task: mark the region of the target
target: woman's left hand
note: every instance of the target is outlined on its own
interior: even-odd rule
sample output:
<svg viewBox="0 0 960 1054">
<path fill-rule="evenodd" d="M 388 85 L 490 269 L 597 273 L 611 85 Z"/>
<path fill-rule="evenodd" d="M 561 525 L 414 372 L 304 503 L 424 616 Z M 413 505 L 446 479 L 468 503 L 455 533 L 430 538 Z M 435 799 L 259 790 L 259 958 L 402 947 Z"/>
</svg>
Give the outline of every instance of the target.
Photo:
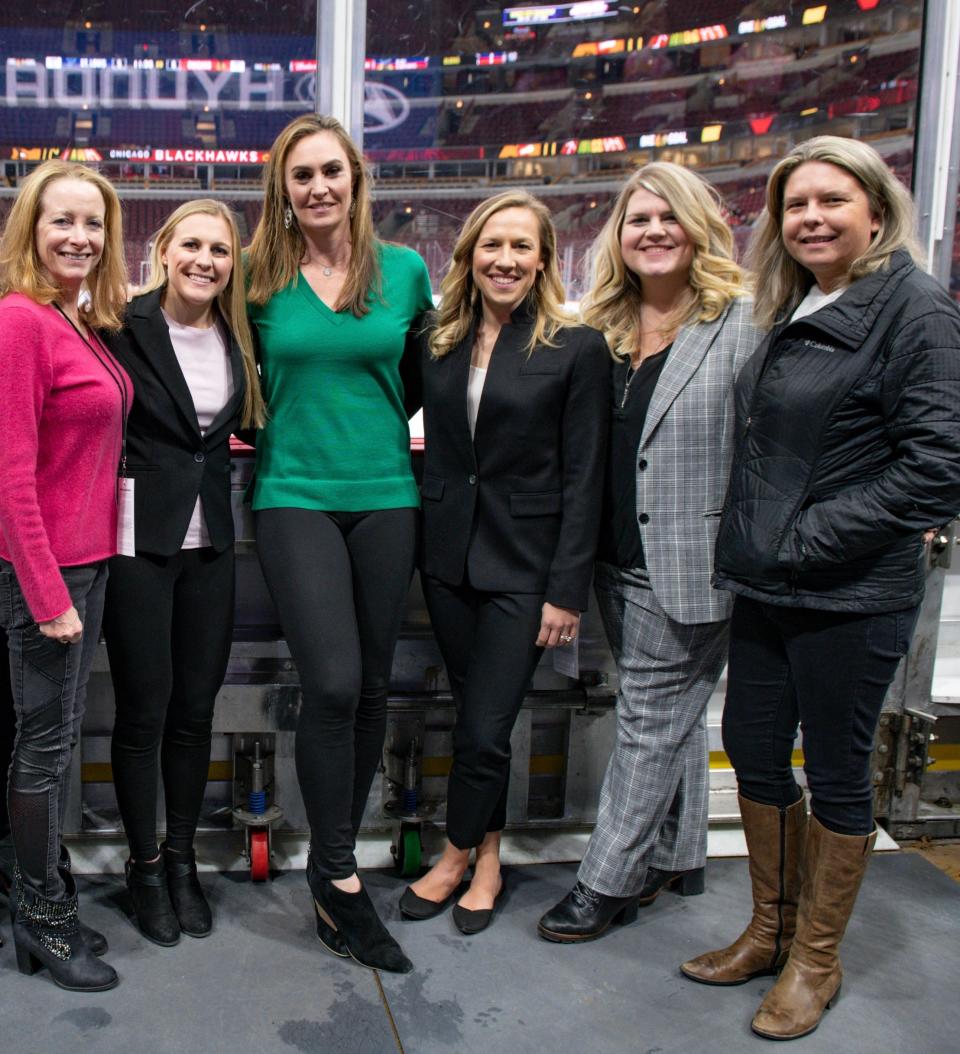
<svg viewBox="0 0 960 1054">
<path fill-rule="evenodd" d="M 536 645 L 540 647 L 552 648 L 561 645 L 569 644 L 578 634 L 580 619 L 580 612 L 555 606 L 545 601 L 542 608 L 542 621 Z"/>
</svg>

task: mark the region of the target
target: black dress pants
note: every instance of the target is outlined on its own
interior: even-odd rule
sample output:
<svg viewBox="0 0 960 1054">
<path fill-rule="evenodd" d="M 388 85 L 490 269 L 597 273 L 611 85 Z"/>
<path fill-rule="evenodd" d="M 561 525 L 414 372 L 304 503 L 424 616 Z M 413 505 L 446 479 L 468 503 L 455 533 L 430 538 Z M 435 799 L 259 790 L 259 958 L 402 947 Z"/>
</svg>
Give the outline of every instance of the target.
<svg viewBox="0 0 960 1054">
<path fill-rule="evenodd" d="M 355 841 L 375 774 L 380 765 L 386 726 L 387 695 L 395 645 L 405 609 L 414 563 L 418 509 L 404 508 L 355 512 L 335 512 L 277 507 L 256 512 L 257 544 L 261 565 L 300 679 L 302 699 L 296 734 L 295 757 L 299 784 L 311 830 L 311 853 L 318 873 L 328 879 L 344 879 L 356 872 Z"/>
<path fill-rule="evenodd" d="M 184 550 L 168 558 L 141 553 L 134 557 L 116 556 L 110 562 L 104 628 L 116 703 L 112 759 L 116 795 L 133 859 L 151 860 L 158 854 L 156 818 L 157 812 L 158 757 L 163 780 L 168 846 L 182 852 L 192 847 L 208 776 L 214 703 L 227 669 L 232 636 L 234 600 L 234 552 L 232 546 L 219 553 L 210 547 Z"/>
<path fill-rule="evenodd" d="M 423 590 L 433 629 L 446 667 L 457 710 L 453 741 L 453 762 L 448 783 L 446 827 L 449 840 L 459 850 L 477 847 L 488 832 L 501 831 L 505 825 L 510 762 L 510 737 L 542 650 L 535 645 L 542 619 L 543 595 L 481 592 L 466 583 L 454 587 L 423 574 Z"/>
<path fill-rule="evenodd" d="M 874 736 L 883 700 L 910 642 L 919 608 L 873 614 L 859 614 L 777 606 L 737 596 L 732 615 L 723 735 L 724 747 L 734 766 L 741 794 L 754 802 L 787 807 L 800 799 L 801 793 L 793 775 L 791 757 L 798 728 L 802 729 L 805 772 L 814 815 L 823 826 L 837 834 L 868 835 L 873 829 L 870 765 Z"/>
</svg>

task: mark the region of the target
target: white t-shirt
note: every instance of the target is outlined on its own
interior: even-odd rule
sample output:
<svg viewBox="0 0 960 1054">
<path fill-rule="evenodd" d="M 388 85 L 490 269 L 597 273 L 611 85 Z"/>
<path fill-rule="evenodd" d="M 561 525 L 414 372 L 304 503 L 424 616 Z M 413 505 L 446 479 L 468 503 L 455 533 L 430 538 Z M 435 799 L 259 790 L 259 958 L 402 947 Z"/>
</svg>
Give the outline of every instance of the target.
<svg viewBox="0 0 960 1054">
<path fill-rule="evenodd" d="M 468 420 L 470 428 L 471 437 L 474 437 L 478 411 L 487 373 L 487 368 L 476 367 L 472 365 L 469 368 L 469 375 L 467 391 L 467 398 Z"/>
<path fill-rule="evenodd" d="M 792 314 L 790 322 L 795 321 L 812 314 L 821 308 L 838 299 L 849 288 L 846 284 L 828 293 L 824 293 L 817 284 L 814 284 Z"/>
<path fill-rule="evenodd" d="M 163 312 L 175 353 L 192 398 L 200 430 L 203 435 L 233 395 L 234 387 L 228 344 L 220 322 L 204 329 L 180 324 Z M 185 550 L 210 546 L 210 541 L 199 495 L 181 547 Z"/>
</svg>

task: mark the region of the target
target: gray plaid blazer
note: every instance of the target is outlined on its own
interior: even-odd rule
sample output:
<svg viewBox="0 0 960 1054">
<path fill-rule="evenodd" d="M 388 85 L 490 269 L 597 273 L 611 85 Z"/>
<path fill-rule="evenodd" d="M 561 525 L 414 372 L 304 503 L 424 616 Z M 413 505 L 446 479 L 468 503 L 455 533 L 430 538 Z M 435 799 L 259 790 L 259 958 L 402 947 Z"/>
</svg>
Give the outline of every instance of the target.
<svg viewBox="0 0 960 1054">
<path fill-rule="evenodd" d="M 651 399 L 637 455 L 637 513 L 651 586 L 662 608 L 673 620 L 685 624 L 719 621 L 730 617 L 732 595 L 711 587 L 715 541 L 732 459 L 735 412 L 732 390 L 739 370 L 758 347 L 760 336 L 752 323 L 752 302 L 744 297 L 733 301 L 724 314 L 713 322 L 687 325 L 679 331 Z"/>
</svg>

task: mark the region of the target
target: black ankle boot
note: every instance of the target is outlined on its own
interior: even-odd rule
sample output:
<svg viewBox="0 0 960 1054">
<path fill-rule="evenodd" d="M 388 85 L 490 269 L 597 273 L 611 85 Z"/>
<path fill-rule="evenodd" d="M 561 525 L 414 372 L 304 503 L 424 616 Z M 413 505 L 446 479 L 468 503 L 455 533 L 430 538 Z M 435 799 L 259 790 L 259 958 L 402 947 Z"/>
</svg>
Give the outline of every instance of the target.
<svg viewBox="0 0 960 1054">
<path fill-rule="evenodd" d="M 318 875 L 314 868 L 308 872 L 308 880 L 313 897 L 318 918 L 338 934 L 348 954 L 358 963 L 369 968 L 398 973 L 409 973 L 414 967 L 396 941 L 385 928 L 364 887 L 357 893 L 347 893 L 333 885 L 332 881 Z"/>
<path fill-rule="evenodd" d="M 350 954 L 338 931 L 328 924 L 323 917 L 314 898 L 314 910 L 316 922 L 316 929 L 318 940 L 333 954 L 342 958 L 350 958 Z M 307 867 L 308 884 L 312 887 L 315 882 L 321 881 L 320 877 L 316 872 L 316 867 L 312 855 L 308 854 Z"/>
<path fill-rule="evenodd" d="M 101 933 L 86 925 L 81 921 L 79 925 L 79 931 L 81 938 L 94 955 L 103 956 L 108 950 L 108 943 L 106 937 Z M 58 865 L 58 869 L 62 876 L 72 873 L 72 867 L 70 855 L 66 846 L 61 843 Z"/>
<path fill-rule="evenodd" d="M 552 909 L 540 918 L 537 931 L 544 939 L 557 942 L 576 942 L 594 939 L 601 936 L 613 922 L 628 924 L 636 920 L 637 914 L 638 896 L 616 897 L 602 894 L 578 881 L 570 892 Z"/>
<path fill-rule="evenodd" d="M 164 844 L 161 848 L 165 866 L 170 899 L 182 932 L 193 937 L 205 937 L 212 931 L 212 915 L 198 878 L 194 848 L 184 852 L 171 850 Z"/>
<path fill-rule="evenodd" d="M 683 897 L 703 894 L 705 887 L 705 872 L 703 867 L 686 871 L 664 871 L 648 866 L 646 877 L 638 898 L 638 905 L 645 906 L 651 904 L 664 889 L 675 889 Z"/>
<path fill-rule="evenodd" d="M 56 984 L 65 990 L 99 992 L 113 988 L 118 982 L 117 974 L 110 966 L 94 956 L 80 935 L 75 882 L 68 871 L 64 876 L 66 887 L 66 900 L 51 901 L 24 887 L 19 873 L 15 870 L 14 878 L 16 905 L 13 923 L 13 934 L 18 968 L 21 973 L 29 975 L 46 966 Z"/>
<path fill-rule="evenodd" d="M 164 861 L 161 857 L 154 861 L 148 862 L 128 860 L 125 866 L 126 883 L 130 894 L 138 927 L 142 934 L 157 945 L 168 947 L 177 944 L 180 938 L 181 928 L 170 899 Z"/>
</svg>

